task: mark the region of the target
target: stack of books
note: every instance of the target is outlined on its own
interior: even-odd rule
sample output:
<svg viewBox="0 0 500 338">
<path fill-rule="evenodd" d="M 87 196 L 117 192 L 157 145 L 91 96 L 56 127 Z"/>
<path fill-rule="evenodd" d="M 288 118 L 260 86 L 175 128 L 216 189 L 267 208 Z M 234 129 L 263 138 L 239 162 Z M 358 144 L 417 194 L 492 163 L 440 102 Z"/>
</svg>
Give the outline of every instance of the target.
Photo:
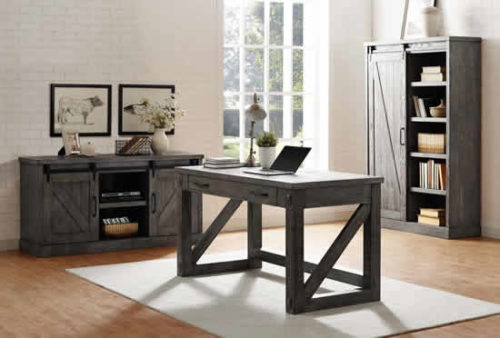
<svg viewBox="0 0 500 338">
<path fill-rule="evenodd" d="M 234 158 L 228 157 L 215 157 L 213 158 L 206 158 L 204 165 L 205 168 L 219 169 L 234 168 L 241 167 L 242 165 L 239 160 Z"/>
<path fill-rule="evenodd" d="M 445 73 L 446 75 L 445 67 L 439 66 L 430 66 L 426 67 L 422 67 L 421 80 L 423 82 L 441 82 L 445 81 Z"/>
<path fill-rule="evenodd" d="M 445 154 L 446 139 L 446 134 L 424 133 L 418 133 L 418 152 L 426 153 Z"/>
<path fill-rule="evenodd" d="M 446 163 L 437 163 L 433 160 L 429 160 L 428 162 L 419 162 L 420 184 L 420 188 L 427 189 L 446 190 Z"/>
<path fill-rule="evenodd" d="M 444 226 L 446 225 L 445 218 L 445 209 L 420 208 L 420 213 L 418 216 L 418 223 L 427 224 L 427 225 Z"/>
</svg>

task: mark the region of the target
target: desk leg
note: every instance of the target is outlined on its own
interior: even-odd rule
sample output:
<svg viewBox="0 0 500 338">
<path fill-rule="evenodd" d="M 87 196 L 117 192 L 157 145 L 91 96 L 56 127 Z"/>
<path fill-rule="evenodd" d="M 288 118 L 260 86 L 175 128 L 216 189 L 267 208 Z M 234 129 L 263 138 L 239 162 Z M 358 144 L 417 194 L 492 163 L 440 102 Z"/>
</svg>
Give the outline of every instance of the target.
<svg viewBox="0 0 500 338">
<path fill-rule="evenodd" d="M 179 226 L 177 238 L 177 276 L 188 276 L 192 274 L 194 269 L 191 246 L 192 244 L 192 229 L 193 225 L 192 208 L 192 193 L 188 191 L 182 190 L 181 222 L 179 222 Z"/>
<path fill-rule="evenodd" d="M 372 185 L 370 213 L 364 225 L 364 229 L 363 248 L 364 252 L 363 257 L 363 288 L 371 291 L 372 301 L 380 301 L 381 259 L 381 243 L 380 206 L 381 192 L 379 183 Z"/>
<path fill-rule="evenodd" d="M 250 268 L 262 268 L 262 260 L 257 257 L 262 247 L 262 205 L 250 202 L 247 202 L 247 242 L 249 265 Z"/>
<path fill-rule="evenodd" d="M 304 209 L 300 207 L 290 206 L 286 209 L 286 290 L 286 312 L 294 314 L 303 312 L 305 303 L 304 286 Z"/>
</svg>

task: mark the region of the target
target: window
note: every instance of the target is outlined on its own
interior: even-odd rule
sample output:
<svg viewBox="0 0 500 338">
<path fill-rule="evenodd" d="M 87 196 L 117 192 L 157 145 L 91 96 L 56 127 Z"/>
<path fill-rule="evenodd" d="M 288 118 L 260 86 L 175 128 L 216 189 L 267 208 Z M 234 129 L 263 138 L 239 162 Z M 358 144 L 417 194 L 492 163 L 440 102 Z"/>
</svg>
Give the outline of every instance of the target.
<svg viewBox="0 0 500 338">
<path fill-rule="evenodd" d="M 313 145 L 315 136 L 315 99 L 316 51 L 315 44 L 318 39 L 308 39 L 314 30 L 307 31 L 305 16 L 309 0 L 224 0 L 224 110 L 223 114 L 224 156 L 239 157 L 243 162 L 248 155 L 250 122 L 245 115 L 245 109 L 252 103 L 254 91 L 258 95 L 259 101 L 268 113 L 267 119 L 256 124 L 255 135 L 267 131 L 273 131 L 280 140 L 280 144 Z"/>
</svg>

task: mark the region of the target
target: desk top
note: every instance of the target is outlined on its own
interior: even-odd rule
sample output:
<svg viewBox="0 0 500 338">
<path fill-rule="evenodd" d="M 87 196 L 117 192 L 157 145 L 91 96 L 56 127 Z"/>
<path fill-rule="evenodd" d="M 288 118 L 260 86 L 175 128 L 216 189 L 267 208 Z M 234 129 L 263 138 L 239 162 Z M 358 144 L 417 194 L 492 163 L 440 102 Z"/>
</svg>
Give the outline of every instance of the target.
<svg viewBox="0 0 500 338">
<path fill-rule="evenodd" d="M 249 168 L 214 169 L 206 168 L 202 166 L 187 166 L 175 168 L 177 171 L 183 174 L 193 175 L 210 178 L 270 186 L 289 189 L 298 189 L 311 188 L 352 185 L 381 183 L 385 180 L 381 177 L 340 172 L 309 170 L 300 170 L 294 175 L 264 176 L 246 173 L 242 171 Z"/>
</svg>

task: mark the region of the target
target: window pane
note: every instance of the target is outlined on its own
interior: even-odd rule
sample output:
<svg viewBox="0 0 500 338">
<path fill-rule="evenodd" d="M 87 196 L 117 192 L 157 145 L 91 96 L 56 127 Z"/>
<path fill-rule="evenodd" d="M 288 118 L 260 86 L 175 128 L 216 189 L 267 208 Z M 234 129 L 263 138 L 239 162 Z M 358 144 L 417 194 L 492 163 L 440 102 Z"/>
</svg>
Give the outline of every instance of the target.
<svg viewBox="0 0 500 338">
<path fill-rule="evenodd" d="M 304 7 L 303 4 L 294 4 L 293 7 L 293 45 L 296 46 L 302 46 L 303 44 L 303 11 Z"/>
<path fill-rule="evenodd" d="M 246 74 L 246 84 L 245 91 L 248 92 L 255 92 L 253 91 L 262 92 L 264 89 L 264 49 L 247 49 L 246 52 L 245 62 Z"/>
<path fill-rule="evenodd" d="M 235 158 L 239 158 L 240 152 L 240 144 L 238 143 L 225 143 L 224 146 L 223 152 L 223 156 L 226 156 Z M 231 138 L 225 138 L 225 142 L 227 140 L 231 140 Z"/>
<path fill-rule="evenodd" d="M 240 80 L 239 67 L 239 48 L 224 48 L 224 91 L 233 91 L 238 92 L 240 91 L 239 84 Z"/>
<path fill-rule="evenodd" d="M 240 121 L 239 112 L 239 96 L 235 95 L 224 95 L 224 119 L 223 123 L 224 136 L 228 136 L 239 137 L 239 119 Z"/>
<path fill-rule="evenodd" d="M 256 123 L 254 129 L 254 135 L 255 137 L 259 134 L 263 132 L 263 124 L 264 126 L 263 120 L 259 121 L 256 121 Z M 250 128 L 251 126 L 251 122 L 248 116 L 247 117 L 245 113 L 245 137 L 249 137 Z M 247 109 L 252 103 L 253 105 L 253 95 L 245 95 L 245 109 Z M 263 106 L 263 97 L 262 95 L 258 95 L 258 100 L 259 104 Z"/>
<path fill-rule="evenodd" d="M 245 11 L 245 44 L 256 45 L 264 43 L 264 2 L 260 1 L 253 1 L 245 3 L 247 4 Z"/>
<path fill-rule="evenodd" d="M 270 49 L 269 52 L 269 91 L 282 92 L 283 90 L 283 50 L 279 49 Z"/>
<path fill-rule="evenodd" d="M 283 45 L 283 39 L 284 11 L 284 7 L 283 3 L 273 3 L 273 1 L 270 5 L 270 45 Z"/>
<path fill-rule="evenodd" d="M 239 44 L 240 17 L 240 1 L 224 1 L 224 44 Z"/>
<path fill-rule="evenodd" d="M 269 126 L 271 131 L 279 138 L 283 138 L 283 96 L 272 95 L 269 99 Z"/>
<path fill-rule="evenodd" d="M 295 49 L 293 51 L 293 91 L 298 92 L 302 92 L 303 90 L 303 50 Z"/>
<path fill-rule="evenodd" d="M 303 97 L 301 96 L 294 96 L 293 99 L 293 137 L 296 137 L 303 138 Z"/>
</svg>

